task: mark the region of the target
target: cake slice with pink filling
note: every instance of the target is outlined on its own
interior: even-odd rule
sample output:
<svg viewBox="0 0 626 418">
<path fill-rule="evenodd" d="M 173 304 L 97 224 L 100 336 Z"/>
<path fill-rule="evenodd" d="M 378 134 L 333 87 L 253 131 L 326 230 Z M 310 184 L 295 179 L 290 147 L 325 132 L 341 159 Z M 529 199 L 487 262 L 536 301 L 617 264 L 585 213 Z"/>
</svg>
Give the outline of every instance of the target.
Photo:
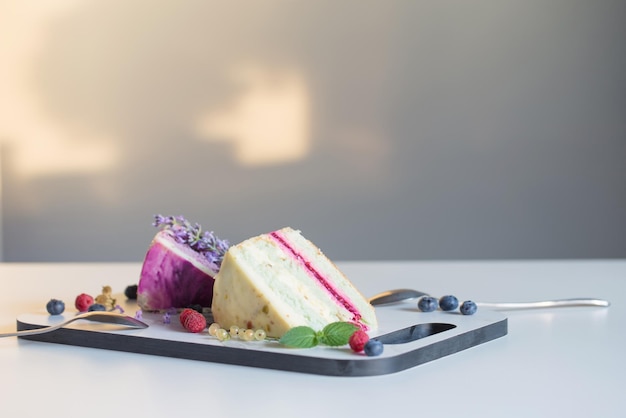
<svg viewBox="0 0 626 418">
<path fill-rule="evenodd" d="M 219 272 L 215 277 L 213 292 L 212 311 L 214 319 L 223 327 L 234 326 L 265 330 L 268 336 L 280 337 L 291 328 L 304 325 L 319 330 L 330 323 L 340 321 L 351 322 L 366 330 L 377 329 L 377 318 L 373 307 L 338 268 L 322 252 L 318 247 L 301 235 L 300 231 L 288 227 L 270 233 L 257 236 L 230 247 L 224 257 Z"/>
</svg>

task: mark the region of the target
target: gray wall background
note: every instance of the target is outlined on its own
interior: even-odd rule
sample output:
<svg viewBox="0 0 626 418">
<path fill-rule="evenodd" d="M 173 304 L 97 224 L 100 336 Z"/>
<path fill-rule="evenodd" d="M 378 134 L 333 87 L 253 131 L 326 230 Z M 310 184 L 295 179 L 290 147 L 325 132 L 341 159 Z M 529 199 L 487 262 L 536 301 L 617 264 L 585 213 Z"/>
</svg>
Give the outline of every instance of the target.
<svg viewBox="0 0 626 418">
<path fill-rule="evenodd" d="M 25 74 L 38 109 L 57 126 L 67 126 L 63 145 L 56 153 L 29 140 L 38 119 L 31 120 L 29 129 L 8 129 L 14 118 L 0 125 L 1 150 L 2 248 L 4 261 L 141 261 L 155 231 L 151 224 L 153 213 L 184 215 L 232 242 L 288 225 L 299 229 L 336 260 L 419 259 L 622 258 L 626 252 L 626 1 L 531 0 L 519 1 L 269 1 L 253 2 L 136 0 L 78 2 L 37 27 L 42 41 Z M 197 132 L 197 115 L 226 108 L 252 88 L 233 81 L 229 74 L 245 64 L 281 84 L 293 73 L 306 89 L 307 153 L 297 159 L 262 165 L 241 164 L 233 141 Z M 81 154 L 67 151 L 101 147 L 104 140 L 116 153 L 112 163 L 92 170 L 80 166 Z M 27 174 L 20 167 L 27 153 L 51 153 L 46 159 L 74 169 Z"/>
</svg>

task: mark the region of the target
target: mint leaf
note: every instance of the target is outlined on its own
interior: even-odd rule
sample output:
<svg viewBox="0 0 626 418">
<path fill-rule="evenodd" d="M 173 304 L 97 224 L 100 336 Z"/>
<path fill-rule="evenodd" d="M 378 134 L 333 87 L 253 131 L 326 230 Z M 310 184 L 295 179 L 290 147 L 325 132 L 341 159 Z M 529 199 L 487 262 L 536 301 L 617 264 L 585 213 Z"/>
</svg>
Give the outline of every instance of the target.
<svg viewBox="0 0 626 418">
<path fill-rule="evenodd" d="M 347 322 L 335 322 L 325 326 L 322 332 L 320 339 L 323 344 L 330 346 L 340 346 L 348 344 L 349 340 L 351 336 L 358 328 L 357 326 L 351 323 Z"/>
<path fill-rule="evenodd" d="M 288 331 L 280 338 L 279 343 L 289 347 L 300 348 L 310 348 L 318 345 L 318 337 L 316 332 L 312 328 L 305 326 L 300 326 L 292 328 Z"/>
</svg>

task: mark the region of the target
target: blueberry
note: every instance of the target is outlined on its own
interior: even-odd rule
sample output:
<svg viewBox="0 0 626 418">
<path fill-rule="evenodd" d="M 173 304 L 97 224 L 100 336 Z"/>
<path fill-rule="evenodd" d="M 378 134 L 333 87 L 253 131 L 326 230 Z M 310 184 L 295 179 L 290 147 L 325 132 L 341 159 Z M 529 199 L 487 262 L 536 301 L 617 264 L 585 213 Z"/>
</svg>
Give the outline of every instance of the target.
<svg viewBox="0 0 626 418">
<path fill-rule="evenodd" d="M 106 309 L 104 305 L 95 303 L 90 306 L 89 306 L 88 310 L 89 312 L 94 311 L 106 311 Z"/>
<path fill-rule="evenodd" d="M 476 303 L 470 300 L 463 302 L 460 308 L 460 312 L 464 315 L 472 315 L 477 312 L 477 307 Z"/>
<path fill-rule="evenodd" d="M 368 356 L 377 356 L 381 354 L 383 354 L 382 353 L 384 349 L 383 343 L 379 341 L 374 339 L 371 339 L 365 344 L 364 349 L 364 353 Z"/>
<path fill-rule="evenodd" d="M 135 300 L 137 299 L 137 295 L 138 285 L 130 285 L 128 286 L 127 286 L 124 293 L 126 297 L 130 300 Z"/>
<path fill-rule="evenodd" d="M 65 308 L 65 305 L 63 301 L 55 299 L 52 299 L 47 303 L 46 308 L 47 310 L 50 315 L 59 315 L 63 313 Z"/>
<path fill-rule="evenodd" d="M 439 299 L 439 304 L 440 308 L 444 311 L 452 311 L 456 309 L 459 305 L 458 299 L 455 296 L 451 295 L 447 295 L 442 297 Z"/>
<path fill-rule="evenodd" d="M 423 296 L 418 302 L 418 309 L 423 312 L 431 312 L 435 311 L 438 307 L 438 303 L 437 299 L 429 296 Z"/>
<path fill-rule="evenodd" d="M 187 308 L 191 309 L 199 313 L 203 313 L 203 307 L 199 304 L 190 304 L 192 305 L 188 305 Z"/>
</svg>

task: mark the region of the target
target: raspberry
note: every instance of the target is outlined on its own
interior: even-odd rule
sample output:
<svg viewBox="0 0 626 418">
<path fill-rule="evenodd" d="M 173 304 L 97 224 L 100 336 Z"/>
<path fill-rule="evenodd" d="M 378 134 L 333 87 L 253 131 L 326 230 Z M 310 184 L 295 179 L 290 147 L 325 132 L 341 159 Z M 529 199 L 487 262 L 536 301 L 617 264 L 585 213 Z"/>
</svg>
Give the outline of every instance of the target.
<svg viewBox="0 0 626 418">
<path fill-rule="evenodd" d="M 180 323 L 184 326 L 185 319 L 191 314 L 195 313 L 196 311 L 190 308 L 186 308 L 180 313 L 179 317 Z"/>
<path fill-rule="evenodd" d="M 187 315 L 184 321 L 183 325 L 186 330 L 193 333 L 198 333 L 202 331 L 206 328 L 206 320 L 203 315 L 194 311 L 192 311 L 196 313 L 191 313 Z"/>
<path fill-rule="evenodd" d="M 351 336 L 349 340 L 349 344 L 352 350 L 357 353 L 363 351 L 366 344 L 369 340 L 369 337 L 365 331 L 361 330 L 356 330 Z"/>
<path fill-rule="evenodd" d="M 75 305 L 76 309 L 80 312 L 87 312 L 90 306 L 94 304 L 94 300 L 92 296 L 91 296 L 87 294 L 83 293 L 79 295 L 78 295 L 75 301 Z"/>
</svg>

